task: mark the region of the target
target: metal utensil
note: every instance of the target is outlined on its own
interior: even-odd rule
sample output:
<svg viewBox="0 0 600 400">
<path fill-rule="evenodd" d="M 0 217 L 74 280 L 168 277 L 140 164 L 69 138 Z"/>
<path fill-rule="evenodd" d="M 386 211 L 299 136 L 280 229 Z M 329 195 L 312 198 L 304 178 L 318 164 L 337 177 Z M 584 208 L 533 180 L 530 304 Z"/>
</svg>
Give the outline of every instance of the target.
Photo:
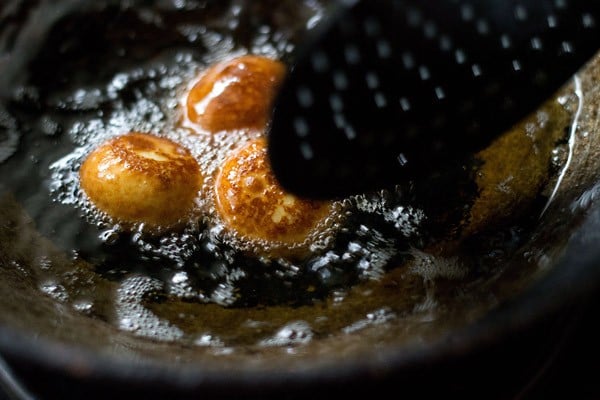
<svg viewBox="0 0 600 400">
<path fill-rule="evenodd" d="M 464 160 L 466 156 L 481 148 L 547 99 L 597 51 L 600 40 L 600 0 L 379 0 L 357 1 L 341 1 L 299 49 L 288 76 L 276 100 L 269 135 L 269 152 L 274 173 L 285 188 L 300 195 L 320 198 L 337 197 L 371 190 L 413 179 L 426 179 L 432 172 Z"/>
</svg>

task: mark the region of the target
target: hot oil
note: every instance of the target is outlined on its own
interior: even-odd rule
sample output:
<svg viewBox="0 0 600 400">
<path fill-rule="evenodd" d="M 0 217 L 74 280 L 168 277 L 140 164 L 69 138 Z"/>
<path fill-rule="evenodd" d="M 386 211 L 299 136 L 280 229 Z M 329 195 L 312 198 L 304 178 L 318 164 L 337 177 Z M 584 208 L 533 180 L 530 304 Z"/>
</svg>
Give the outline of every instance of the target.
<svg viewBox="0 0 600 400">
<path fill-rule="evenodd" d="M 49 263 L 42 257 L 31 267 L 42 292 L 78 312 L 143 337 L 213 348 L 222 355 L 232 351 L 239 344 L 263 347 L 301 345 L 319 338 L 400 324 L 406 331 L 451 314 L 446 298 L 461 304 L 474 300 L 495 303 L 496 298 L 478 299 L 483 290 L 476 285 L 503 272 L 497 265 L 516 251 L 526 235 L 528 220 L 498 226 L 493 232 L 473 228 L 478 246 L 456 242 L 474 217 L 469 215 L 477 198 L 478 162 L 433 176 L 428 185 L 406 185 L 336 201 L 332 215 L 311 241 L 303 257 L 269 256 L 269 243 L 249 243 L 228 235 L 215 210 L 212 195 L 214 176 L 224 158 L 243 143 L 255 138 L 256 133 L 226 132 L 213 135 L 192 132 L 182 124 L 181 100 L 200 72 L 215 62 L 242 54 L 261 54 L 285 61 L 304 31 L 312 27 L 325 10 L 319 1 L 221 4 L 182 2 L 160 9 L 119 9 L 112 7 L 67 16 L 52 29 L 45 45 L 32 64 L 28 81 L 17 85 L 5 116 L 0 109 L 0 124 L 9 134 L 2 137 L 0 190 L 10 190 L 35 222 L 37 229 L 67 256 Z M 178 230 L 149 233 L 140 226 L 130 231 L 92 206 L 79 186 L 79 167 L 88 154 L 107 139 L 132 131 L 147 132 L 172 139 L 190 150 L 206 175 L 192 218 Z M 18 128 L 22 145 L 14 155 Z"/>
<path fill-rule="evenodd" d="M 61 109 L 77 110 L 84 101 L 87 107 L 98 108 L 101 102 L 108 102 L 111 113 L 75 123 L 67 133 L 77 146 L 72 152 L 51 165 L 51 195 L 60 203 L 78 208 L 86 221 L 99 229 L 98 237 L 102 242 L 99 248 L 79 255 L 96 263 L 98 271 L 118 279 L 126 278 L 133 272 L 156 278 L 163 283 L 162 289 L 166 294 L 192 301 L 211 302 L 227 306 L 255 306 L 281 303 L 308 304 L 327 295 L 331 289 L 363 279 L 380 277 L 391 259 L 396 256 L 395 243 L 399 236 L 416 236 L 418 224 L 422 216 L 408 207 L 391 209 L 382 201 L 362 197 L 335 203 L 333 214 L 315 236 L 309 238 L 311 254 L 299 260 L 269 257 L 269 243 L 255 243 L 229 237 L 214 208 L 213 190 L 215 173 L 227 155 L 239 145 L 252 139 L 256 134 L 242 131 L 209 135 L 191 132 L 181 126 L 179 99 L 188 82 L 206 67 L 206 63 L 194 61 L 190 55 L 177 54 L 165 64 L 120 73 L 104 88 L 80 89 L 59 102 Z M 198 161 L 205 177 L 194 216 L 181 230 L 147 233 L 141 225 L 129 232 L 96 209 L 80 188 L 78 171 L 83 160 L 94 148 L 108 139 L 130 131 L 149 132 L 175 140 L 189 149 Z M 358 229 L 342 220 L 353 220 L 348 215 L 361 212 L 380 216 L 392 224 L 386 234 L 360 224 Z"/>
</svg>

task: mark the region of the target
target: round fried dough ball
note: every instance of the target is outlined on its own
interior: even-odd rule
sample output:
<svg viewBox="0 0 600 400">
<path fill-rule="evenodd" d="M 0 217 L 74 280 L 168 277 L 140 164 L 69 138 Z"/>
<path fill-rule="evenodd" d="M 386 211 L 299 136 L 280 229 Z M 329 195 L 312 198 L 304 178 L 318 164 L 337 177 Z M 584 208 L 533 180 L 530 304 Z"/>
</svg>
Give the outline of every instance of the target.
<svg viewBox="0 0 600 400">
<path fill-rule="evenodd" d="M 94 205 L 99 209 L 120 222 L 136 224 L 142 223 L 150 227 L 170 227 L 189 214 L 199 189 L 203 181 L 198 164 L 189 151 L 173 141 L 148 134 L 134 132 L 109 140 L 93 151 L 86 159 L 80 169 L 80 177 L 81 187 Z"/>
<path fill-rule="evenodd" d="M 278 185 L 268 162 L 265 139 L 261 138 L 249 142 L 235 152 L 222 164 L 215 181 L 216 204 L 217 210 L 228 229 L 232 230 L 245 239 L 267 242 L 276 242 L 291 245 L 303 243 L 311 232 L 329 215 L 332 203 L 302 199 L 286 192 Z"/>
<path fill-rule="evenodd" d="M 268 121 L 272 102 L 278 88 L 285 74 L 285 66 L 281 62 L 261 56 L 247 55 L 230 60 L 218 63 L 209 68 L 200 78 L 188 94 L 186 103 L 188 120 L 210 132 L 244 129 L 263 129 Z"/>
</svg>

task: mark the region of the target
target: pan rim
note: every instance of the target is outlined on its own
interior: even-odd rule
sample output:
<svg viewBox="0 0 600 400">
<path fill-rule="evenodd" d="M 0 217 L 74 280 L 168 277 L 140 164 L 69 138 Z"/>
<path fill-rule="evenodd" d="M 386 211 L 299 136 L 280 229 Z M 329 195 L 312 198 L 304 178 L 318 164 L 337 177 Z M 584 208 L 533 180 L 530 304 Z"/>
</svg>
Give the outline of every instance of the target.
<svg viewBox="0 0 600 400">
<path fill-rule="evenodd" d="M 209 363 L 165 364 L 151 358 L 133 361 L 127 358 L 97 353 L 82 346 L 72 345 L 48 338 L 35 336 L 0 324 L 0 354 L 24 361 L 48 370 L 65 374 L 81 374 L 79 378 L 164 387 L 189 393 L 210 387 L 251 388 L 280 387 L 298 385 L 329 383 L 372 374 L 396 373 L 455 359 L 482 349 L 511 334 L 573 304 L 577 304 L 600 288 L 600 269 L 595 267 L 600 261 L 600 248 L 587 240 L 585 231 L 600 228 L 600 205 L 596 205 L 594 212 L 590 212 L 567 245 L 562 259 L 527 289 L 493 309 L 479 320 L 460 327 L 436 339 L 424 346 L 393 346 L 374 352 L 373 357 L 362 358 L 357 362 L 341 362 L 337 359 L 327 361 L 311 362 L 307 368 L 285 370 L 278 368 L 248 368 L 224 369 L 211 367 Z"/>
</svg>

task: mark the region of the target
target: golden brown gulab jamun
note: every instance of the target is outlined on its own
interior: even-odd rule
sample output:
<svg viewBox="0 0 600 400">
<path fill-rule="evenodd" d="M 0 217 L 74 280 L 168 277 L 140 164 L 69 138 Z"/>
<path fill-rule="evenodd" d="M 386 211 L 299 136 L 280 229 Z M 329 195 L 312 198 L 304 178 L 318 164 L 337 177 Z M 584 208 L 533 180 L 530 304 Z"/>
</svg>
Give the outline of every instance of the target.
<svg viewBox="0 0 600 400">
<path fill-rule="evenodd" d="M 266 143 L 263 137 L 249 142 L 231 155 L 225 160 L 217 174 L 215 182 L 216 208 L 225 225 L 244 239 L 281 243 L 288 245 L 303 243 L 311 232 L 330 214 L 332 203 L 328 202 L 302 199 L 286 192 L 278 184 L 270 168 L 267 156 Z"/>
<path fill-rule="evenodd" d="M 204 73 L 200 77 L 188 94 L 186 101 L 187 118 L 191 123 L 199 126 L 203 129 L 210 132 L 245 129 L 264 129 L 269 119 L 272 102 L 286 71 L 284 64 L 279 61 L 262 56 L 246 55 L 231 60 L 218 63 L 212 66 Z"/>
<path fill-rule="evenodd" d="M 134 132 L 111 139 L 93 151 L 85 160 L 80 169 L 80 183 L 83 190 L 94 205 L 114 219 L 120 222 L 135 224 L 143 224 L 149 227 L 170 227 L 189 214 L 194 204 L 194 200 L 203 182 L 199 167 L 195 159 L 187 149 L 170 140 L 153 135 Z"/>
</svg>

